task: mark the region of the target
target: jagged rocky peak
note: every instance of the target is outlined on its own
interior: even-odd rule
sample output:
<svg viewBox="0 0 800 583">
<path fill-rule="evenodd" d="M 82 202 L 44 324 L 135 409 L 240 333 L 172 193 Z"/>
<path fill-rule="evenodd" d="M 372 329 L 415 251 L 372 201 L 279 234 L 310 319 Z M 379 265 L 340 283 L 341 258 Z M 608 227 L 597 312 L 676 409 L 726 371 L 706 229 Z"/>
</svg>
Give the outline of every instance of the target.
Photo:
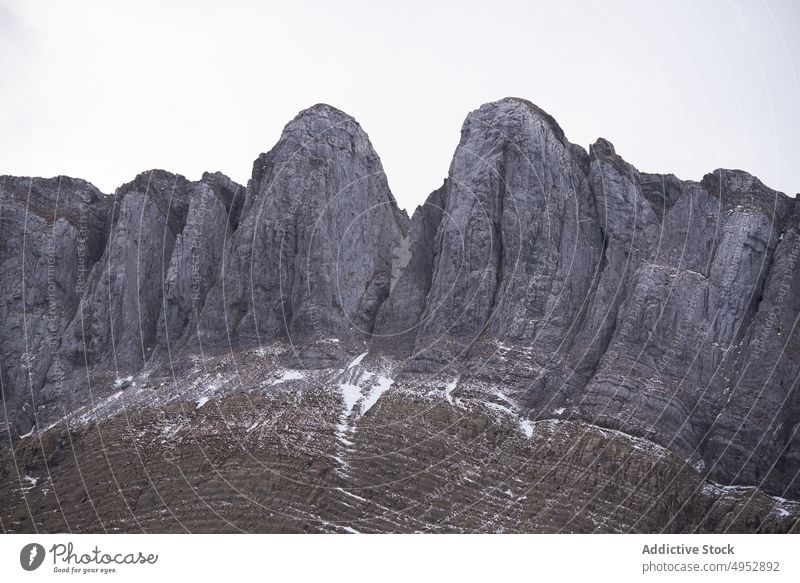
<svg viewBox="0 0 800 583">
<path fill-rule="evenodd" d="M 232 229 L 237 228 L 243 205 L 246 189 L 221 172 L 205 172 L 202 176 L 200 182 L 212 191 L 225 207 Z"/>
<path fill-rule="evenodd" d="M 119 374 L 137 371 L 165 344 L 180 337 L 189 319 L 186 314 L 198 311 L 217 274 L 226 234 L 232 231 L 230 221 L 242 188 L 223 176 L 207 174 L 199 181 L 193 182 L 180 175 L 161 170 L 152 170 L 141 173 L 115 191 L 110 235 L 101 259 L 92 271 L 81 299 L 81 307 L 61 338 L 62 369 L 69 373 L 87 364 L 91 367 L 114 367 Z M 56 374 L 51 370 L 49 384 L 55 384 Z"/>
<path fill-rule="evenodd" d="M 600 137 L 596 139 L 595 143 L 590 146 L 590 155 L 600 158 L 607 158 L 616 156 L 616 151 L 614 145 L 607 139 Z"/>
<path fill-rule="evenodd" d="M 180 233 L 185 226 L 188 215 L 195 199 L 209 193 L 216 197 L 224 207 L 224 211 L 231 222 L 232 227 L 235 227 L 244 199 L 245 189 L 220 172 L 204 172 L 200 180 L 192 182 L 182 175 L 159 169 L 153 169 L 138 174 L 133 180 L 118 187 L 115 192 L 116 206 L 121 208 L 123 199 L 128 195 L 143 196 L 151 200 L 167 219 L 174 233 Z"/>
<path fill-rule="evenodd" d="M 516 97 L 507 97 L 483 105 L 469 114 L 464 123 L 461 133 L 475 131 L 498 131 L 506 134 L 510 131 L 518 130 L 524 125 L 532 122 L 547 126 L 557 139 L 565 145 L 569 144 L 561 127 L 551 115 L 530 101 Z"/>
<path fill-rule="evenodd" d="M 0 192 L 7 203 L 16 200 L 16 204 L 24 205 L 32 212 L 42 212 L 44 218 L 51 220 L 60 212 L 67 212 L 81 203 L 90 204 L 106 197 L 99 189 L 86 180 L 65 176 L 58 176 L 51 178 L 5 176 L 0 176 Z"/>
<path fill-rule="evenodd" d="M 200 340 L 213 344 L 220 342 L 269 342 L 278 338 L 292 339 L 310 364 L 331 360 L 341 347 L 368 337 L 373 330 L 375 315 L 389 292 L 394 254 L 408 228 L 408 217 L 399 209 L 390 190 L 380 160 L 364 131 L 353 118 L 330 106 L 319 104 L 303 111 L 286 126 L 277 144 L 255 161 L 240 227 L 226 250 L 226 270 L 203 313 Z M 326 340 L 342 340 L 341 344 Z"/>
<path fill-rule="evenodd" d="M 701 184 L 709 194 L 721 200 L 724 207 L 728 210 L 738 207 L 751 209 L 770 215 L 782 216 L 795 204 L 795 200 L 778 191 L 772 189 L 766 186 L 756 177 L 745 171 L 734 169 L 717 169 L 702 177 Z"/>
<path fill-rule="evenodd" d="M 410 263 L 414 268 L 401 274 L 395 294 L 405 294 L 413 288 L 414 307 L 403 298 L 392 297 L 381 319 L 386 331 L 401 332 L 387 323 L 406 320 L 409 313 L 419 314 L 413 337 L 413 351 L 419 364 L 425 368 L 442 366 L 496 340 L 527 341 L 537 335 L 544 344 L 555 340 L 560 329 L 570 323 L 564 317 L 585 300 L 602 244 L 587 181 L 587 156 L 584 150 L 568 142 L 554 119 L 532 103 L 518 98 L 508 98 L 482 106 L 467 116 L 445 185 L 431 196 L 423 211 L 414 215 L 419 225 L 412 225 L 411 249 L 422 249 L 434 260 Z M 397 338 L 409 348 L 411 334 L 405 332 Z M 560 257 L 569 257 L 571 262 L 561 262 Z"/>
<path fill-rule="evenodd" d="M 323 144 L 328 147 L 339 148 L 366 155 L 370 153 L 377 158 L 366 134 L 356 120 L 351 116 L 328 104 L 319 103 L 301 111 L 284 128 L 277 144 L 269 152 L 261 154 L 254 162 L 250 186 L 253 190 L 255 195 L 259 194 L 264 177 L 274 171 L 277 154 L 282 154 L 284 164 L 288 158 L 301 158 L 309 155 L 314 156 L 315 148 Z M 321 158 L 311 162 L 315 167 L 324 162 Z"/>
<path fill-rule="evenodd" d="M 364 133 L 355 118 L 339 109 L 326 103 L 318 103 L 299 112 L 292 121 L 287 124 L 283 133 L 287 134 L 296 131 L 308 133 L 310 136 L 317 137 L 327 134 L 331 139 L 344 135 L 338 132 L 331 132 L 332 129 L 340 129 L 349 134 Z"/>
</svg>

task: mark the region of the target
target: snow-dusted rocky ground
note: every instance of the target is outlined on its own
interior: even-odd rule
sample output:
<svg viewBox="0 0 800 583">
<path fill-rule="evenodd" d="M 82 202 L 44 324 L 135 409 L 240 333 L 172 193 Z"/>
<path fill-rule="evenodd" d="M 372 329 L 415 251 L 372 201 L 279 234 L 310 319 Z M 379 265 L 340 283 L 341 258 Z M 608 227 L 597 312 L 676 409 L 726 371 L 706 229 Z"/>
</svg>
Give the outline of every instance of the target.
<svg viewBox="0 0 800 583">
<path fill-rule="evenodd" d="M 0 500 L 0 516 L 6 531 L 109 531 L 466 532 L 789 531 L 798 524 L 800 504 L 750 487 L 723 486 L 706 480 L 697 461 L 682 459 L 652 441 L 576 419 L 565 407 L 542 411 L 524 411 L 503 385 L 455 376 L 407 372 L 402 362 L 364 352 L 337 367 L 317 370 L 286 367 L 291 346 L 279 344 L 219 356 L 189 357 L 178 380 L 150 371 L 96 385 L 98 398 L 25 437 L 13 450 L 2 455 L 3 480 L 12 486 Z"/>
</svg>

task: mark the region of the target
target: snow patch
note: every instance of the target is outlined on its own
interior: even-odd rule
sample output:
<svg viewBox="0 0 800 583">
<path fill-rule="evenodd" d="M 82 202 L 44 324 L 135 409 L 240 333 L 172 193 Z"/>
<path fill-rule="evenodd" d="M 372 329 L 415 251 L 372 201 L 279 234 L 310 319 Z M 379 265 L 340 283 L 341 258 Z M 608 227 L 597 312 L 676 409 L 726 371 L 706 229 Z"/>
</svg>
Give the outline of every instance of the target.
<svg viewBox="0 0 800 583">
<path fill-rule="evenodd" d="M 340 487 L 337 487 L 336 490 L 337 490 L 344 494 L 348 496 L 356 499 L 363 502 L 369 502 L 368 500 L 360 496 L 354 494 Z"/>
<path fill-rule="evenodd" d="M 375 405 L 382 395 L 388 391 L 394 382 L 394 379 L 383 376 L 379 376 L 376 383 L 364 399 L 361 408 L 361 417 Z"/>
<path fill-rule="evenodd" d="M 20 439 L 24 439 L 31 436 L 34 432 L 36 427 L 35 423 L 31 428 L 29 432 L 23 435 L 20 435 Z"/>
<path fill-rule="evenodd" d="M 563 407 L 561 407 L 554 410 L 553 409 L 553 414 L 557 415 L 561 415 L 565 412 L 565 408 Z"/>
<path fill-rule="evenodd" d="M 347 438 L 347 434 L 350 429 L 347 422 L 355 406 L 362 397 L 360 388 L 356 385 L 344 382 L 338 386 L 341 391 L 344 404 L 344 409 L 340 417 L 340 421 L 337 426 L 336 433 L 337 438 L 341 444 L 349 448 L 353 443 Z"/>
<path fill-rule="evenodd" d="M 525 433 L 526 437 L 531 438 L 534 432 L 534 423 L 527 419 L 520 419 L 520 426 L 521 430 Z"/>
<path fill-rule="evenodd" d="M 743 494 L 754 491 L 755 487 L 732 485 L 724 485 L 709 481 L 704 484 L 703 485 L 702 489 L 704 493 L 717 496 L 730 493 L 738 493 Z"/>
<path fill-rule="evenodd" d="M 202 407 L 209 401 L 209 397 L 204 396 L 199 398 L 196 402 L 196 409 L 200 409 Z"/>
<path fill-rule="evenodd" d="M 344 417 L 347 418 L 352 412 L 354 407 L 361 397 L 361 389 L 356 385 L 349 383 L 342 383 L 338 386 L 342 392 L 342 396 L 345 407 Z"/>
<path fill-rule="evenodd" d="M 698 459 L 697 461 L 691 464 L 693 468 L 694 469 L 699 473 L 704 471 L 706 466 L 706 465 L 703 459 Z M 689 461 L 691 460 L 686 460 Z"/>
<path fill-rule="evenodd" d="M 357 382 L 362 382 L 367 381 L 371 379 L 375 376 L 375 373 L 368 371 L 364 370 L 366 371 L 363 371 Z"/>
<path fill-rule="evenodd" d="M 115 393 L 98 402 L 89 410 L 79 417 L 80 422 L 85 423 L 97 418 L 102 412 L 107 414 L 115 410 L 109 406 L 121 396 L 124 394 L 124 390 L 120 390 Z"/>
<path fill-rule="evenodd" d="M 114 382 L 115 387 L 121 387 L 123 384 L 132 382 L 133 376 L 129 376 L 127 377 L 121 378 L 117 378 Z"/>
<path fill-rule="evenodd" d="M 301 371 L 292 369 L 288 369 L 281 372 L 281 376 L 275 380 L 271 384 L 272 386 L 283 383 L 288 381 L 297 380 L 303 379 L 305 377 Z"/>
<path fill-rule="evenodd" d="M 445 390 L 445 396 L 448 402 L 452 404 L 454 401 L 452 395 L 453 391 L 456 389 L 458 382 L 458 377 L 446 385 Z"/>
<path fill-rule="evenodd" d="M 369 352 L 364 352 L 356 357 L 347 367 L 346 370 L 348 370 L 360 364 L 364 358 L 368 353 Z"/>
</svg>

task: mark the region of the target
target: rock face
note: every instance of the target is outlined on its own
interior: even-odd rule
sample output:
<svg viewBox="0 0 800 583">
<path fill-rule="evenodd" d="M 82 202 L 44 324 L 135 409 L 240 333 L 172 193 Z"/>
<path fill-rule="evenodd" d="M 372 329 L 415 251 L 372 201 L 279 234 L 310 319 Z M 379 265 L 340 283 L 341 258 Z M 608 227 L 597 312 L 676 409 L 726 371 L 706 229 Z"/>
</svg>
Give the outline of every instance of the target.
<svg viewBox="0 0 800 583">
<path fill-rule="evenodd" d="M 206 294 L 216 278 L 226 234 L 234 229 L 243 189 L 222 175 L 205 174 L 199 182 L 191 182 L 181 176 L 158 170 L 143 173 L 117 190 L 111 203 L 110 234 L 103 254 L 93 269 L 75 315 L 62 336 L 59 351 L 66 365 L 61 378 L 51 369 L 40 399 L 46 404 L 64 398 L 80 398 L 85 371 L 105 370 L 120 378 L 142 369 L 146 362 L 164 353 L 172 340 L 181 336 L 202 307 Z"/>
<path fill-rule="evenodd" d="M 146 171 L 108 197 L 81 180 L 1 178 L 0 377 L 13 451 L 37 472 L 62 459 L 66 440 L 78 457 L 99 449 L 83 425 L 96 422 L 112 434 L 122 462 L 142 438 L 151 454 L 170 440 L 204 494 L 224 504 L 224 486 L 203 479 L 208 459 L 233 459 L 238 444 L 278 467 L 286 482 L 266 476 L 251 498 L 291 508 L 298 520 L 233 512 L 226 520 L 251 530 L 331 530 L 326 524 L 354 524 L 353 501 L 384 509 L 367 530 L 495 531 L 794 530 L 800 507 L 783 498 L 800 498 L 800 331 L 800 205 L 740 170 L 715 170 L 698 182 L 639 172 L 601 138 L 587 150 L 570 143 L 554 119 L 528 101 L 509 97 L 468 114 L 447 178 L 408 219 L 395 203 L 377 155 L 357 121 L 327 104 L 306 109 L 287 125 L 277 145 L 256 160 L 246 189 L 220 174 L 205 174 L 197 183 L 164 171 Z M 2 523 L 20 522 L 20 489 L 0 500 Z M 154 496 L 140 492 L 123 513 L 159 513 Z M 491 489 L 513 469 L 513 505 Z M 127 434 L 116 425 L 134 406 L 141 431 Z M 141 461 L 150 475 L 172 481 L 170 465 Z M 74 471 L 67 467 L 49 487 L 77 488 Z M 191 429 L 201 427 L 209 454 L 197 457 Z M 13 457 L 0 464 L 9 480 L 25 480 Z M 22 437 L 32 429 L 49 436 L 39 451 Z M 491 457 L 486 465 L 462 454 L 475 448 Z M 323 491 L 366 491 L 344 501 Z M 77 430 L 67 435 L 46 425 L 64 421 Z M 580 514 L 569 511 L 568 499 L 584 500 Z M 188 402 L 197 413 L 175 412 L 176 402 Z M 270 434 L 249 435 L 266 418 Z M 431 495 L 451 485 L 458 496 Z M 222 419 L 205 414 L 213 400 Z M 190 505 L 176 512 L 186 517 L 199 509 Z M 245 475 L 219 476 L 234 484 Z M 175 502 L 192 495 L 174 491 Z M 135 471 L 127 487 L 137 489 Z"/>
<path fill-rule="evenodd" d="M 185 334 L 193 334 L 208 294 L 217 280 L 226 240 L 237 228 L 244 197 L 244 189 L 223 174 L 206 174 L 200 182 L 189 187 L 187 212 L 184 227 L 176 236 L 169 264 L 164 277 L 162 311 L 163 317 L 159 317 L 156 335 L 157 349 L 156 355 L 166 353 Z"/>
<path fill-rule="evenodd" d="M 149 171 L 118 189 L 114 196 L 105 196 L 87 182 L 61 177 L 53 180 L 1 178 L 3 199 L 2 230 L 3 292 L 3 392 L 12 426 L 20 433 L 90 397 L 91 387 L 86 378 L 98 372 L 120 377 L 140 370 L 156 349 L 184 332 L 195 304 L 201 304 L 217 273 L 226 231 L 234 229 L 244 190 L 220 174 L 207 174 L 197 183 L 163 171 Z"/>
<path fill-rule="evenodd" d="M 743 171 L 716 170 L 697 183 L 666 176 L 641 173 L 618 156 L 610 143 L 600 138 L 587 153 L 569 142 L 552 118 L 527 101 L 509 99 L 483 106 L 467 117 L 446 184 L 412 218 L 410 247 L 423 257 L 401 274 L 379 320 L 387 331 L 404 329 L 405 346 L 414 370 L 444 370 L 449 366 L 468 367 L 472 375 L 513 387 L 514 398 L 536 419 L 551 417 L 553 411 L 648 438 L 679 453 L 719 480 L 768 485 L 778 491 L 800 495 L 800 482 L 787 476 L 787 465 L 798 471 L 797 344 L 796 201 L 770 189 Z"/>
<path fill-rule="evenodd" d="M 114 362 L 122 371 L 135 371 L 142 367 L 157 343 L 166 343 L 182 334 L 191 315 L 198 310 L 217 274 L 226 232 L 234 228 L 236 217 L 228 214 L 234 199 L 242 188 L 217 175 L 207 175 L 199 182 L 193 183 L 180 176 L 161 171 L 151 171 L 140 175 L 132 182 L 121 187 L 115 195 L 110 239 L 101 262 L 92 275 L 89 290 L 80 309 L 81 317 L 72 322 L 62 349 L 78 361 L 86 356 L 90 364 Z"/>
<path fill-rule="evenodd" d="M 213 289 L 201 318 L 199 339 L 206 343 L 233 342 L 267 343 L 286 337 L 300 348 L 312 347 L 316 341 L 328 339 L 361 342 L 371 334 L 377 312 L 389 292 L 393 252 L 406 232 L 408 219 L 396 206 L 380 161 L 363 130 L 354 119 L 331 106 L 317 105 L 300 113 L 285 129 L 276 147 L 256 160 L 248 188 L 242 222 L 226 251 L 221 283 Z M 323 348 L 306 352 L 308 365 L 328 354 Z"/>
<path fill-rule="evenodd" d="M 480 351 L 483 341 L 496 340 L 535 344 L 543 353 L 555 350 L 583 312 L 602 251 L 602 239 L 586 174 L 587 156 L 580 148 L 569 143 L 555 121 L 535 106 L 522 100 L 512 99 L 484 106 L 467 117 L 445 187 L 434 193 L 424 208 L 442 209 L 432 221 L 428 210 L 414 216 L 421 223 L 439 221 L 438 228 L 412 226 L 412 232 L 427 241 L 412 240 L 412 247 L 431 249 L 435 260 L 426 267 L 427 273 L 405 272 L 392 295 L 405 293 L 404 279 L 421 280 L 417 287 L 428 291 L 426 297 L 419 296 L 423 304 L 414 346 L 415 357 L 429 368 Z M 386 315 L 385 320 L 396 321 L 401 315 Z M 407 310 L 400 301 L 400 311 Z"/>
<path fill-rule="evenodd" d="M 0 178 L 0 379 L 8 429 L 4 436 L 25 434 L 35 425 L 36 405 L 31 396 L 37 394 L 45 382 L 49 370 L 59 377 L 65 365 L 58 352 L 61 335 L 75 314 L 90 273 L 102 254 L 108 234 L 110 205 L 102 193 L 85 181 L 64 177 L 49 179 L 4 177 Z"/>
<path fill-rule="evenodd" d="M 23 399 L 11 401 L 16 436 L 37 424 L 28 409 L 42 406 L 41 419 L 48 419 L 47 406 L 62 411 L 83 403 L 92 394 L 85 377 L 124 379 L 149 365 L 156 370 L 168 365 L 174 357 L 207 349 L 289 339 L 307 367 L 341 360 L 370 337 L 378 310 L 389 292 L 394 254 L 408 230 L 408 217 L 396 206 L 378 156 L 355 119 L 323 103 L 302 112 L 286 127 L 278 144 L 256 161 L 247 190 L 221 174 L 205 174 L 197 183 L 160 169 L 143 173 L 108 197 L 80 180 L 4 179 L 5 254 L 8 310 L 4 372 L 9 393 Z M 50 334 L 50 348 L 57 356 L 55 363 L 42 351 L 44 315 L 35 315 L 37 329 L 26 350 L 18 316 L 22 282 L 39 295 L 28 300 L 41 303 L 46 286 L 44 249 L 55 239 L 56 288 L 70 292 L 55 299 L 60 320 Z M 82 290 L 75 292 L 77 225 L 83 203 L 90 254 L 84 253 Z M 23 263 L 39 265 L 37 273 L 22 275 Z M 35 370 L 25 363 L 37 353 Z M 45 221 L 55 222 L 48 239 Z M 23 249 L 32 259 L 18 261 Z"/>
</svg>

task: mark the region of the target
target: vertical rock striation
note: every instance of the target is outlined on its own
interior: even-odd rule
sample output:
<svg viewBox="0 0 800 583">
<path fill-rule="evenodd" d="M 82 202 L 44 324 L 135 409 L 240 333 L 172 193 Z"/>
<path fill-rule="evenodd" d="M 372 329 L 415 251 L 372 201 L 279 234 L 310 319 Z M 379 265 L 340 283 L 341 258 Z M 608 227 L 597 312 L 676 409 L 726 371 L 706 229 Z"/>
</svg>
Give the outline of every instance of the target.
<svg viewBox="0 0 800 583">
<path fill-rule="evenodd" d="M 456 363 L 459 371 L 500 384 L 535 418 L 572 417 L 651 439 L 673 450 L 715 480 L 768 486 L 778 493 L 798 493 L 798 380 L 797 203 L 739 170 L 716 170 L 697 182 L 679 180 L 673 176 L 642 173 L 622 159 L 607 140 L 598 139 L 588 154 L 569 142 L 551 117 L 532 104 L 515 98 L 482 106 L 467 117 L 445 186 L 414 214 L 410 233 L 412 256 L 379 317 L 379 331 L 399 334 L 396 342 L 411 359 L 411 370 L 440 370 Z"/>
<path fill-rule="evenodd" d="M 55 376 L 61 376 L 63 365 L 58 354 L 60 336 L 75 313 L 89 273 L 101 255 L 107 235 L 109 207 L 102 193 L 86 181 L 65 177 L 46 179 L 2 176 L 0 180 L 0 379 L 5 416 L 11 435 L 27 433 L 35 423 L 35 416 L 40 404 L 36 398 L 52 366 Z"/>
<path fill-rule="evenodd" d="M 227 248 L 221 279 L 211 292 L 201 318 L 199 339 L 206 344 L 268 343 L 283 337 L 298 347 L 308 366 L 335 360 L 335 345 L 323 343 L 327 339 L 359 344 L 371 334 L 379 307 L 390 291 L 393 253 L 408 229 L 406 215 L 399 210 L 389 188 L 380 160 L 362 129 L 354 119 L 331 106 L 320 104 L 301 112 L 285 129 L 275 148 L 255 160 L 240 227 Z"/>
</svg>

